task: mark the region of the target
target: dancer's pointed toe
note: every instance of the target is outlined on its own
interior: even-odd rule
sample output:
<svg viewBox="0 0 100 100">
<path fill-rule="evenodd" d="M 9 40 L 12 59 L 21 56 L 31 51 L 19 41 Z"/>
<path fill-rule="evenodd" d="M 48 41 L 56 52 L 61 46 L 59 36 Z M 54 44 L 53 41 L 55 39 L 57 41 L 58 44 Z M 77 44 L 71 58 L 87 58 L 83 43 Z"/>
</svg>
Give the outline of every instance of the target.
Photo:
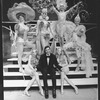
<svg viewBox="0 0 100 100">
<path fill-rule="evenodd" d="M 23 94 L 29 97 L 32 96 L 27 92 L 29 91 L 24 91 L 24 93 Z"/>
</svg>

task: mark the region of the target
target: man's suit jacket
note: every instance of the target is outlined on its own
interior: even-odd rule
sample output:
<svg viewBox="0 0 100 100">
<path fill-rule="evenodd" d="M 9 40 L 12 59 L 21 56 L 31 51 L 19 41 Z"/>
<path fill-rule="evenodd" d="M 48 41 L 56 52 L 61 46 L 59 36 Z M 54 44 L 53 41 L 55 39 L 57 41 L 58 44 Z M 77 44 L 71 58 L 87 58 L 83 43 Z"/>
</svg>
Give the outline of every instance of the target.
<svg viewBox="0 0 100 100">
<path fill-rule="evenodd" d="M 60 66 L 59 65 L 57 61 L 57 59 L 55 55 L 51 53 L 50 55 L 49 62 L 49 66 L 47 63 L 47 58 L 46 54 L 42 54 L 39 61 L 39 70 L 47 69 L 51 69 L 55 67 L 60 70 L 62 67 Z"/>
</svg>

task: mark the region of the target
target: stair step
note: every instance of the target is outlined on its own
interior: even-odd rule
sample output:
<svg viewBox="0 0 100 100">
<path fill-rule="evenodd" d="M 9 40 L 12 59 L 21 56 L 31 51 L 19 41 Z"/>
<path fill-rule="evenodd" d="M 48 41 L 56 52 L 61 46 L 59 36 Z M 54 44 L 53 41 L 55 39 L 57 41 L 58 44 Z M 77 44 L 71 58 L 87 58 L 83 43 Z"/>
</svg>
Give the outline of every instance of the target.
<svg viewBox="0 0 100 100">
<path fill-rule="evenodd" d="M 23 76 L 22 73 L 18 72 L 5 72 L 4 71 L 3 76 Z M 86 71 L 77 71 L 79 72 L 72 71 L 68 71 L 70 72 L 66 75 L 81 75 L 86 74 Z M 96 71 L 92 71 L 92 74 L 98 74 L 98 73 L 97 69 Z M 39 76 L 43 74 L 40 72 L 38 72 Z M 56 74 L 56 75 L 60 75 L 57 71 Z M 30 75 L 24 74 L 24 76 L 28 76 Z"/>
<path fill-rule="evenodd" d="M 9 65 L 4 65 L 3 68 L 19 68 L 18 64 L 7 64 Z M 68 65 L 68 67 L 76 67 L 78 65 L 76 64 L 70 64 L 72 65 Z M 96 63 L 94 63 L 93 66 L 97 67 L 99 65 Z M 24 68 L 28 65 L 25 64 L 23 64 L 22 67 Z M 81 64 L 80 65 L 81 67 Z"/>
<path fill-rule="evenodd" d="M 77 52 L 75 51 L 71 51 L 70 53 L 70 51 L 66 53 L 71 54 L 75 54 Z M 15 56 L 19 55 L 18 54 L 17 52 L 14 52 L 10 55 Z M 24 52 L 24 54 L 27 54 L 31 51 L 27 52 Z M 27 49 L 27 47 L 24 48 Z"/>
<path fill-rule="evenodd" d="M 8 87 L 12 88 L 10 87 L 26 87 L 28 83 L 30 80 L 5 80 L 3 81 L 4 85 L 4 88 Z M 79 79 L 69 79 L 76 85 L 97 85 L 98 83 L 98 79 L 96 78 L 79 78 L 81 79 L 77 78 Z M 56 81 L 56 86 L 61 86 L 61 81 L 62 80 L 58 79 Z M 48 79 L 48 86 L 52 86 L 52 82 L 51 79 Z M 34 84 L 33 83 L 32 87 L 38 87 L 37 83 L 35 81 Z M 64 86 L 69 86 L 69 85 L 65 80 L 64 82 Z M 42 87 L 43 85 L 43 80 L 40 80 Z"/>
<path fill-rule="evenodd" d="M 7 61 L 17 61 L 19 59 L 17 58 L 9 58 L 11 59 L 7 59 Z M 96 58 L 92 58 L 92 60 L 96 60 Z M 27 53 L 27 52 L 26 51 L 26 53 Z"/>
<path fill-rule="evenodd" d="M 15 72 L 16 73 L 11 72 L 7 72 L 9 73 L 4 74 L 3 79 L 6 80 L 23 80 L 23 74 L 18 72 L 17 73 Z M 80 71 L 82 72 L 78 72 L 70 71 L 67 75 L 68 78 L 71 79 L 78 78 L 76 79 L 81 78 L 86 78 L 86 72 L 84 71 L 85 72 Z M 98 75 L 97 71 L 92 71 L 92 75 L 91 78 L 97 78 L 98 76 Z M 25 80 L 29 80 L 30 79 L 31 81 L 31 77 L 27 74 L 24 74 Z M 61 77 L 60 73 L 56 72 L 56 79 L 60 79 Z M 42 79 L 43 79 L 43 77 L 41 73 L 39 72 L 38 71 L 39 75 L 39 78 Z M 48 73 L 48 77 L 47 75 L 48 79 L 51 79 L 51 77 Z"/>
</svg>

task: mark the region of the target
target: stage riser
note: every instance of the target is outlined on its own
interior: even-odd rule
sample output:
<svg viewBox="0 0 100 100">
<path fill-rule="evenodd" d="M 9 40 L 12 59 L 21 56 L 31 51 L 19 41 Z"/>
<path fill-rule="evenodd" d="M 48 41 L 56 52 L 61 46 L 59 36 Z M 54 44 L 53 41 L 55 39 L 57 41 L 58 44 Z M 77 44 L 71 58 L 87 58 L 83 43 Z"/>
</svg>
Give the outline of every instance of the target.
<svg viewBox="0 0 100 100">
<path fill-rule="evenodd" d="M 3 79 L 6 80 L 23 80 L 23 76 L 16 76 L 18 77 L 14 76 L 4 76 Z M 67 75 L 67 77 L 71 79 L 78 78 L 86 78 L 86 77 L 85 73 L 84 75 Z M 32 78 L 28 76 L 25 76 L 25 80 L 31 80 Z M 92 78 L 96 78 L 97 76 L 97 74 L 94 74 L 90 77 Z M 60 75 L 56 75 L 56 79 L 60 79 Z M 43 76 L 39 76 L 40 79 L 43 79 Z M 51 79 L 50 75 L 49 77 L 48 75 L 48 79 Z"/>
<path fill-rule="evenodd" d="M 4 72 L 19 72 L 19 68 L 3 68 L 4 70 Z M 69 67 L 70 72 L 71 71 L 75 71 L 76 67 Z M 97 66 L 94 66 L 94 70 L 97 70 Z"/>
<path fill-rule="evenodd" d="M 10 80 L 4 80 L 3 84 L 4 82 L 4 88 L 14 88 L 14 87 L 16 88 L 19 87 L 17 88 L 22 87 L 26 87 L 29 81 L 30 80 L 12 80 L 14 81 Z M 90 85 L 88 86 L 93 85 L 97 85 L 98 83 L 98 79 L 96 78 L 80 78 L 78 79 L 70 79 L 74 84 L 78 86 L 79 84 L 79 86 L 82 85 L 80 86 Z M 58 79 L 56 81 L 56 86 L 61 86 L 61 81 L 62 80 Z M 51 79 L 48 79 L 48 86 L 52 86 L 52 82 Z M 37 83 L 35 81 L 34 84 L 33 83 L 32 87 L 38 87 Z M 64 86 L 69 86 L 69 85 L 65 80 L 64 82 Z M 43 85 L 43 80 L 40 80 L 42 87 Z"/>
<path fill-rule="evenodd" d="M 24 81 L 22 73 L 19 73 L 19 67 L 17 62 L 16 60 L 14 61 L 9 61 L 10 63 L 12 62 L 12 64 L 6 65 L 3 66 L 4 73 L 3 77 L 4 81 L 3 82 L 4 86 L 4 90 L 7 89 L 5 90 L 9 89 L 7 90 L 11 89 L 16 90 L 18 88 L 25 88 L 30 80 L 31 80 L 31 77 L 29 75 L 25 74 L 25 79 Z M 76 67 L 77 65 L 77 61 L 74 61 L 70 67 L 69 65 L 69 72 L 67 76 L 68 76 L 68 77 L 75 85 L 80 86 L 91 86 L 91 85 L 95 86 L 96 85 L 97 87 L 98 83 L 98 70 L 97 72 L 98 67 L 97 60 L 95 59 L 93 59 L 94 65 L 94 72 L 92 69 L 92 76 L 90 78 L 86 78 L 86 72 L 82 70 L 78 72 L 75 72 Z M 57 71 L 56 76 L 57 81 L 56 86 L 61 86 L 61 77 L 59 73 Z M 43 87 L 43 77 L 41 73 L 41 72 L 38 71 L 41 84 Z M 52 83 L 50 75 L 48 75 L 48 86 L 51 87 L 52 85 Z M 37 83 L 35 82 L 32 86 L 32 88 L 38 87 Z M 64 82 L 64 86 L 70 86 L 65 80 Z M 27 63 L 23 62 L 23 67 L 25 67 Z"/>
<path fill-rule="evenodd" d="M 15 74 L 16 72 L 5 72 L 4 73 L 3 79 L 4 79 L 3 83 L 4 89 L 7 89 L 8 87 L 8 90 L 12 88 L 15 90 L 16 88 L 20 88 L 24 87 L 25 88 L 30 80 L 31 80 L 31 77 L 26 74 L 25 75 L 25 81 L 23 78 L 22 73 L 17 72 L 18 73 L 16 74 Z M 98 78 L 97 78 L 98 76 L 97 71 L 92 72 L 92 76 L 90 78 L 86 78 L 86 76 L 85 72 L 81 71 L 82 72 L 76 72 L 72 71 L 72 72 L 70 71 L 67 76 L 68 76 L 68 77 L 75 85 L 80 86 L 80 85 L 83 86 L 98 85 Z M 59 73 L 56 73 L 57 85 L 57 86 L 61 86 L 61 77 Z M 39 71 L 39 75 L 40 81 L 43 87 L 43 77 L 41 73 Z M 50 88 L 51 84 L 51 78 L 48 74 L 48 85 Z M 37 87 L 39 86 L 35 83 L 37 82 L 35 82 L 32 87 L 35 88 L 33 87 Z M 69 85 L 65 80 L 64 85 L 65 86 L 69 86 Z M 20 74 L 19 76 L 17 75 Z"/>
<path fill-rule="evenodd" d="M 12 62 L 14 64 L 18 64 L 18 58 L 16 57 L 17 58 L 13 58 L 7 59 L 7 62 Z M 97 60 L 96 58 L 92 58 L 92 59 L 94 63 L 98 61 Z M 73 63 L 77 63 L 77 60 L 73 61 L 75 62 L 71 62 Z M 23 64 L 26 64 L 28 62 L 24 62 L 22 61 Z"/>
<path fill-rule="evenodd" d="M 14 90 L 19 91 L 19 90 L 24 91 L 25 89 L 25 87 L 4 87 L 4 91 L 16 91 Z M 76 86 L 80 89 L 79 90 L 84 88 L 88 88 L 87 89 L 92 87 L 93 88 L 98 88 L 98 86 L 94 84 L 92 85 L 78 85 Z M 64 85 L 64 91 L 68 89 L 72 89 L 73 88 L 69 85 Z M 39 87 L 30 87 L 29 91 L 33 90 L 36 91 L 34 90 L 39 90 Z M 60 91 L 61 87 L 62 86 L 56 86 L 57 91 Z M 52 86 L 50 86 L 48 87 L 49 91 L 51 90 L 52 92 Z M 44 89 L 44 86 L 41 87 Z"/>
<path fill-rule="evenodd" d="M 11 63 L 12 62 L 12 64 L 18 64 L 18 61 L 9 61 L 7 61 Z M 77 62 L 78 61 L 74 61 L 73 63 L 72 61 L 72 64 L 76 64 Z M 22 64 L 27 64 L 27 62 L 22 62 Z M 94 60 L 93 63 L 97 63 L 98 62 Z"/>
<path fill-rule="evenodd" d="M 19 68 L 18 64 L 6 64 L 8 65 L 3 65 L 4 70 L 6 68 Z M 72 68 L 77 66 L 77 63 L 73 63 L 70 65 L 68 65 L 69 69 L 71 66 Z M 98 66 L 98 63 L 93 63 L 93 66 L 96 67 Z M 22 64 L 22 67 L 26 67 L 28 65 L 26 64 Z M 79 66 L 81 67 L 81 63 Z"/>
</svg>

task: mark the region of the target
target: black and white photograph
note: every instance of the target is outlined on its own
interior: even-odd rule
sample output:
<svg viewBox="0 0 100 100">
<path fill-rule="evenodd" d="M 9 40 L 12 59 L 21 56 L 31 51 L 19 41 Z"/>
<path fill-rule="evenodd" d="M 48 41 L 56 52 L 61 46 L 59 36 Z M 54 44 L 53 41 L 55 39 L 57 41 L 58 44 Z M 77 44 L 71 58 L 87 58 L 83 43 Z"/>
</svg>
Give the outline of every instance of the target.
<svg viewBox="0 0 100 100">
<path fill-rule="evenodd" d="M 1 0 L 1 28 L 2 32 L 1 36 L 2 40 L 2 62 L 1 67 L 3 75 L 2 76 L 2 91 L 2 95 L 3 100 L 62 100 L 98 100 L 98 60 L 98 35 L 98 20 L 97 6 L 98 0 Z M 0 85 L 1 87 L 1 82 Z"/>
</svg>

